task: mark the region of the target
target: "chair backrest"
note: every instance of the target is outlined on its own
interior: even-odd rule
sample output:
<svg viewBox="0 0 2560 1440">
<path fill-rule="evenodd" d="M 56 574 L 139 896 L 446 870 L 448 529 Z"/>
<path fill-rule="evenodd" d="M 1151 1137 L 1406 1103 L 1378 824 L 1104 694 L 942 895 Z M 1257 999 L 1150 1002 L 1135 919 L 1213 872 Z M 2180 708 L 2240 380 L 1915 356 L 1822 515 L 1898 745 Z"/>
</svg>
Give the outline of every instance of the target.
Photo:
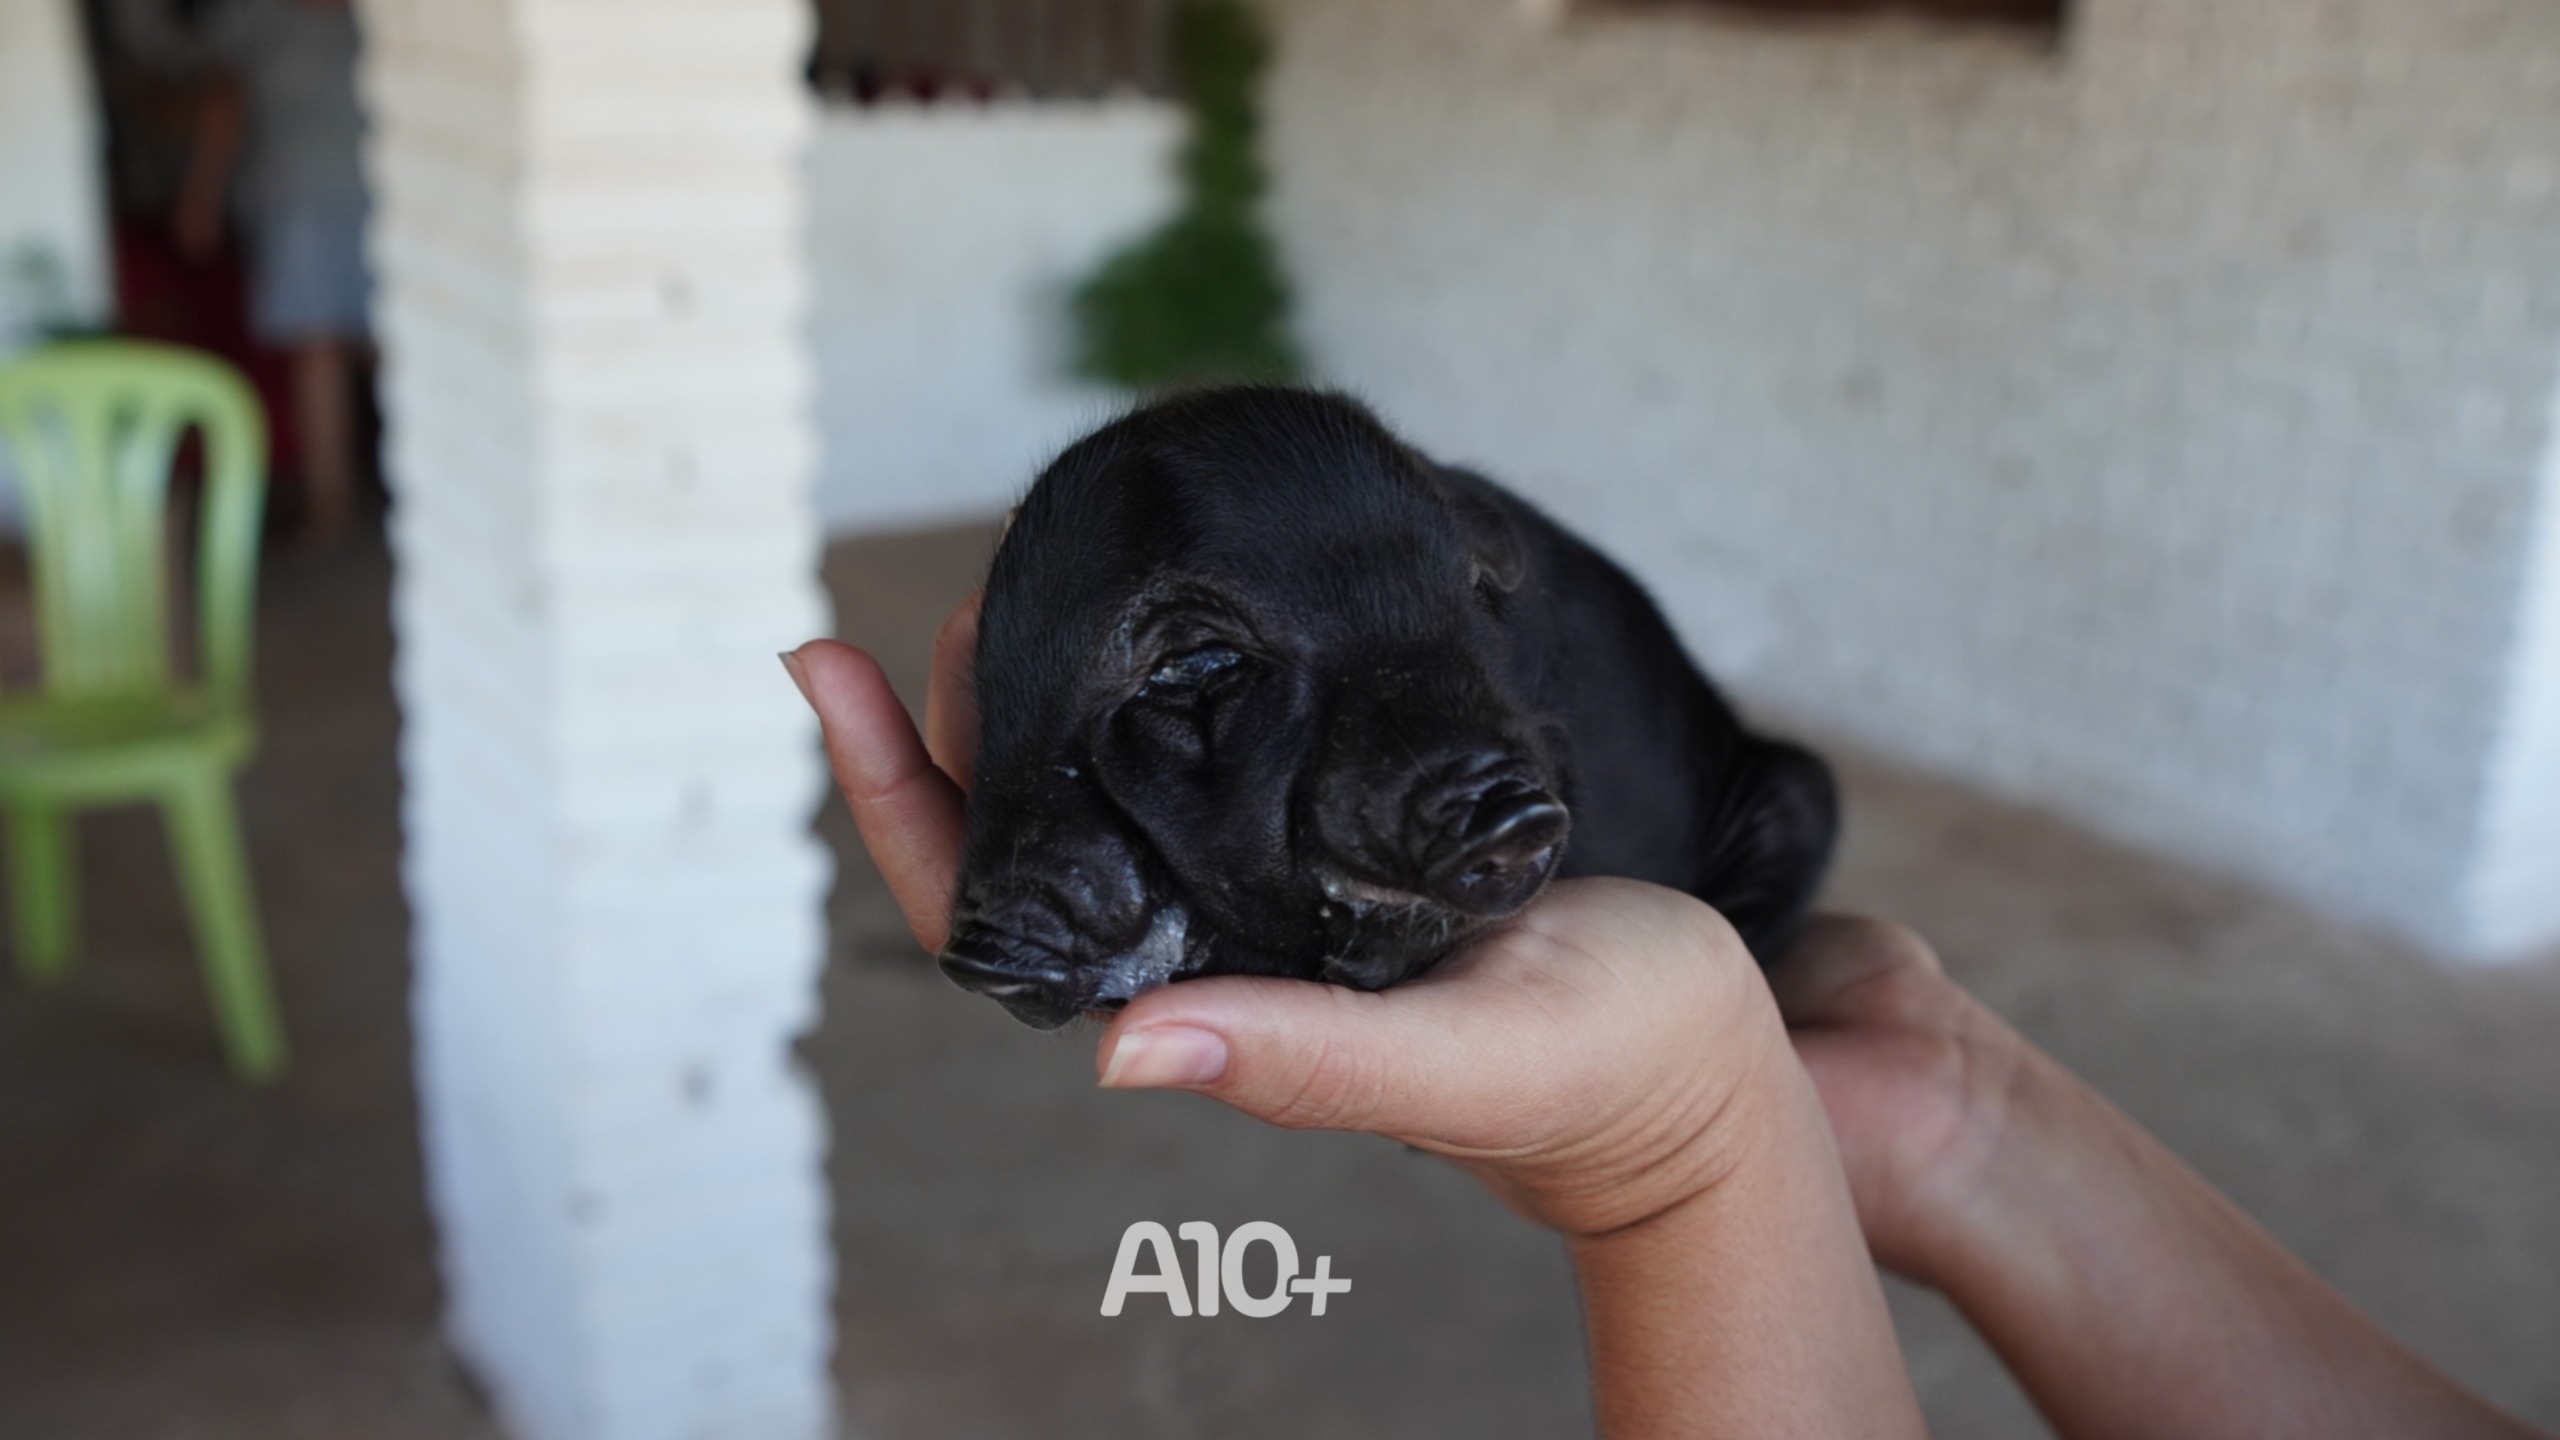
<svg viewBox="0 0 2560 1440">
<path fill-rule="evenodd" d="M 141 342 L 92 340 L 57 343 L 0 368 L 0 433 L 22 485 L 45 692 L 57 697 L 160 690 L 175 683 L 168 641 L 168 497 L 173 458 L 190 427 L 200 432 L 205 465 L 196 571 L 197 662 L 207 698 L 226 707 L 247 707 L 255 569 L 265 483 L 266 431 L 255 395 L 229 365 L 197 352 Z"/>
</svg>

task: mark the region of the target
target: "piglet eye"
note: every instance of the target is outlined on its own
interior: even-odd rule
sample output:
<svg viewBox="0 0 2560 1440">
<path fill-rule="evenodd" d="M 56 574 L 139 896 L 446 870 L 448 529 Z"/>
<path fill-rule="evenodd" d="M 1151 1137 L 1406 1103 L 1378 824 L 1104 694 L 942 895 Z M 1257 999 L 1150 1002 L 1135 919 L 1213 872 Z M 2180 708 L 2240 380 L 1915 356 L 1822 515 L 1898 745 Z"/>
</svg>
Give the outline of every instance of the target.
<svg viewBox="0 0 2560 1440">
<path fill-rule="evenodd" d="M 1237 670 L 1243 662 L 1243 656 L 1235 650 L 1224 647 L 1205 647 L 1175 656 L 1167 660 L 1151 673 L 1143 688 L 1148 693 L 1169 698 L 1188 692 L 1204 690 Z"/>
</svg>

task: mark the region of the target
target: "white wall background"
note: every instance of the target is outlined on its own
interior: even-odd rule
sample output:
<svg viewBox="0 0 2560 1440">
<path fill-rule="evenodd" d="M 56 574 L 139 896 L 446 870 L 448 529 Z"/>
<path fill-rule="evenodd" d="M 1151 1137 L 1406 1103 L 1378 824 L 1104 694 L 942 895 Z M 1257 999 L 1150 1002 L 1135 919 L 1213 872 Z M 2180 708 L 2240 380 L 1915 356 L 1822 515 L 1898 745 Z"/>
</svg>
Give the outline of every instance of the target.
<svg viewBox="0 0 2560 1440">
<path fill-rule="evenodd" d="M 1543 25 L 1504 0 L 1271 0 L 1285 39 L 1273 96 L 1277 212 L 1316 356 L 1424 442 L 1482 464 L 1566 512 L 1649 578 L 1711 664 L 1762 703 L 2174 851 L 2237 867 L 2455 949 L 2506 954 L 2560 934 L 2560 455 L 2549 444 L 2560 343 L 2560 7 L 2523 0 L 2083 0 L 2065 53 L 1907 28 L 1779 32 L 1678 15 Z M 1052 452 L 1118 402 L 1061 378 L 1066 288 L 1168 207 L 1169 113 L 1135 102 L 830 110 L 809 155 L 822 512 L 837 528 L 921 522 L 1005 505 Z M 31 239 L 64 261 L 74 306 L 97 309 L 106 289 L 94 136 L 72 0 L 0 0 L 0 260 Z M 23 322 L 24 292 L 0 284 L 0 347 Z"/>
<path fill-rule="evenodd" d="M 2530 531 L 2535 559 L 2514 640 L 2514 674 L 2498 749 L 2494 755 L 2471 902 L 2483 928 L 2481 947 L 2490 953 L 2520 952 L 2560 931 L 2560 433 L 2556 433 L 2545 460 L 2542 501 Z"/>
<path fill-rule="evenodd" d="M 2067 53 L 1919 29 L 1769 30 L 1679 14 L 1543 26 L 1500 0 L 1273 0 L 1285 36 L 1272 98 L 1279 221 L 1319 360 L 1432 448 L 1482 464 L 1566 513 L 1648 577 L 1705 658 L 1754 700 L 2139 840 L 2249 872 L 2456 950 L 2501 952 L 2560 931 L 2552 599 L 2546 582 L 2532 698 L 2511 688 L 2528 549 L 2560 347 L 2560 8 L 2538 0 L 2083 0 Z"/>
<path fill-rule="evenodd" d="M 1167 158 L 1180 124 L 1163 105 L 1134 99 L 1084 103 L 847 107 L 826 109 L 809 155 L 814 330 L 823 461 L 820 511 L 834 528 L 915 524 L 1009 507 L 1056 451 L 1114 411 L 1117 395 L 1067 380 L 1066 294 L 1109 253 L 1159 220 L 1174 202 Z"/>
</svg>

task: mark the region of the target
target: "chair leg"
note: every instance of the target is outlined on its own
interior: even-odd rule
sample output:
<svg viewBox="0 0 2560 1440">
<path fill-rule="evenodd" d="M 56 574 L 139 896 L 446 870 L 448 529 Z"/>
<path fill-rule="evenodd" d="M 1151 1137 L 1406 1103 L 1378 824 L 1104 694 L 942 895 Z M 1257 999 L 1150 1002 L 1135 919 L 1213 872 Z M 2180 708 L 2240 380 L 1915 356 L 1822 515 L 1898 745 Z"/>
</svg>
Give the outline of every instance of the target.
<svg viewBox="0 0 2560 1440">
<path fill-rule="evenodd" d="M 164 815 L 197 936 L 207 984 L 231 1067 L 244 1080 L 266 1080 L 281 1073 L 287 1061 L 286 1041 L 269 978 L 251 886 L 227 774 L 211 772 L 189 780 L 163 798 Z"/>
<path fill-rule="evenodd" d="M 9 876 L 20 970 L 30 982 L 47 983 L 65 976 L 76 953 L 79 897 L 72 817 L 50 806 L 26 805 L 12 808 L 7 815 Z"/>
</svg>

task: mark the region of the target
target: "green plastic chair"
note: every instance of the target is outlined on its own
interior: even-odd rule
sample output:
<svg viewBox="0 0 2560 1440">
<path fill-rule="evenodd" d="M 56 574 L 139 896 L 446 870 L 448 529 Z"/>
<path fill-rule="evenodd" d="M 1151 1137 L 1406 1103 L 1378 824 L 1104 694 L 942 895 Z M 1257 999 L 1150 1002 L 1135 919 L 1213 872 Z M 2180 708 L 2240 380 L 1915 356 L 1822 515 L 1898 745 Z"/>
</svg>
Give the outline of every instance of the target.
<svg viewBox="0 0 2560 1440">
<path fill-rule="evenodd" d="M 63 977 L 76 953 L 78 902 L 71 823 L 79 809 L 153 801 L 162 809 L 196 933 L 217 1022 L 233 1071 L 251 1081 L 281 1074 L 287 1058 L 233 803 L 231 777 L 255 749 L 250 669 L 255 572 L 265 474 L 265 428 L 254 395 L 229 366 L 194 352 L 121 340 L 61 342 L 0 369 L 0 432 L 18 475 L 26 514 L 42 676 L 40 695 L 0 697 L 0 787 L 20 969 L 34 983 Z M 180 676 L 169 643 L 168 495 L 172 457 L 191 426 L 201 434 L 205 468 L 196 569 L 197 677 Z"/>
</svg>

